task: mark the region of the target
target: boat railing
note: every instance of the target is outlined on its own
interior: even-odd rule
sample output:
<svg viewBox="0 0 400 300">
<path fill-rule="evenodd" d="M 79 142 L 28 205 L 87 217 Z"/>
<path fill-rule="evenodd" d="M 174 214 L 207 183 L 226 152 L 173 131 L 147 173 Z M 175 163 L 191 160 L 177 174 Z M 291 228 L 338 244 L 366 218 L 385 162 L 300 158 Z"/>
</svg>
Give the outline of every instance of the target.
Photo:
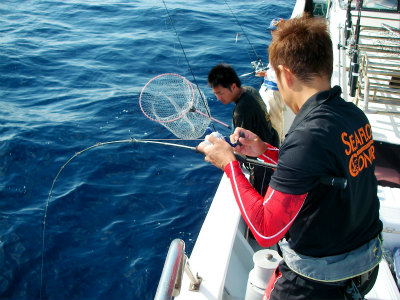
<svg viewBox="0 0 400 300">
<path fill-rule="evenodd" d="M 379 19 L 383 22 L 381 27 L 366 25 L 360 25 L 360 37 L 357 49 L 361 58 L 355 101 L 357 105 L 360 99 L 364 99 L 364 110 L 370 112 L 379 113 L 400 114 L 400 35 L 397 31 L 389 30 L 392 27 L 383 23 L 389 21 L 385 18 Z M 376 103 L 373 108 L 370 107 L 372 103 Z"/>
<path fill-rule="evenodd" d="M 359 87 L 357 92 L 356 101 L 357 103 L 359 98 L 363 98 L 364 102 L 364 110 L 367 111 L 372 112 L 369 106 L 372 103 L 385 104 L 385 107 L 381 109 L 374 109 L 374 113 L 381 113 L 400 114 L 400 57 L 373 57 L 375 56 L 370 57 L 364 53 L 360 68 Z"/>
<path fill-rule="evenodd" d="M 189 264 L 189 260 L 185 253 L 185 244 L 183 240 L 179 239 L 174 239 L 171 243 L 167 254 L 162 272 L 154 300 L 169 300 L 179 295 L 182 283 L 183 270 L 186 273 L 190 280 L 190 285 L 189 290 L 194 291 L 198 291 L 200 286 L 201 281 L 201 277 L 196 274 L 194 276 Z"/>
</svg>

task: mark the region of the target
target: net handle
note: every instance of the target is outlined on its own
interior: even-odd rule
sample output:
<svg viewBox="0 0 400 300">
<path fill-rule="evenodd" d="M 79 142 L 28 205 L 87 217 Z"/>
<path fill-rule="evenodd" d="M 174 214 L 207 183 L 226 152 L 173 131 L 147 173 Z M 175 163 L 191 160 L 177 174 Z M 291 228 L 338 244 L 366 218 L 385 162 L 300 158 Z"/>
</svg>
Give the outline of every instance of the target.
<svg viewBox="0 0 400 300">
<path fill-rule="evenodd" d="M 194 91 L 192 83 L 189 81 L 184 77 L 178 74 L 172 73 L 165 73 L 156 76 L 147 82 L 145 86 L 143 88 L 140 94 L 139 101 L 139 105 L 142 112 L 146 117 L 153 121 L 160 123 L 167 123 L 175 121 L 181 118 L 188 112 L 192 109 L 193 105 L 194 97 Z M 164 121 L 155 119 L 149 116 L 144 110 L 142 106 L 142 97 L 143 93 L 147 87 L 152 81 L 157 79 L 163 76 L 174 76 L 179 77 L 179 78 L 184 80 L 190 87 L 192 96 L 191 99 L 191 104 L 188 109 L 182 111 L 182 113 L 177 117 L 171 120 Z"/>
<path fill-rule="evenodd" d="M 200 114 L 220 124 L 228 128 L 228 129 L 232 129 L 230 128 L 232 127 L 227 124 L 214 118 L 207 115 L 200 111 L 196 110 L 195 111 L 195 112 Z"/>
</svg>

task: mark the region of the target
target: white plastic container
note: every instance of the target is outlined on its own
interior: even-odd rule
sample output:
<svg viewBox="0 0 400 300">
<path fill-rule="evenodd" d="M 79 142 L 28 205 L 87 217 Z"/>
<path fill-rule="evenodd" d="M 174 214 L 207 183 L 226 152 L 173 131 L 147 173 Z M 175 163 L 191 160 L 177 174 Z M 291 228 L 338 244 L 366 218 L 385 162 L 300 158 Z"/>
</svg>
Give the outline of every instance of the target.
<svg viewBox="0 0 400 300">
<path fill-rule="evenodd" d="M 273 273 L 277 267 L 282 258 L 275 250 L 268 249 L 264 249 L 256 252 L 253 256 L 254 268 L 250 271 L 248 279 L 246 291 L 245 300 L 261 300 L 263 296 L 264 292 Z"/>
</svg>

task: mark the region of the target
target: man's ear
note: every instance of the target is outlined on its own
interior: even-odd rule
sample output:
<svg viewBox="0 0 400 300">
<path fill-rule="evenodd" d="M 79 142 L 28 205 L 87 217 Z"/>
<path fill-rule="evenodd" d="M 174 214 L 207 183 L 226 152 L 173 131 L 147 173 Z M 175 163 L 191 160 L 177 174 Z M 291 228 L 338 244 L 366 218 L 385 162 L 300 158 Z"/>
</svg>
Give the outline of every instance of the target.
<svg viewBox="0 0 400 300">
<path fill-rule="evenodd" d="M 278 67 L 280 71 L 280 77 L 281 81 L 284 81 L 284 84 L 288 86 L 288 87 L 292 86 L 293 82 L 293 74 L 290 69 L 282 65 L 279 65 Z"/>
</svg>

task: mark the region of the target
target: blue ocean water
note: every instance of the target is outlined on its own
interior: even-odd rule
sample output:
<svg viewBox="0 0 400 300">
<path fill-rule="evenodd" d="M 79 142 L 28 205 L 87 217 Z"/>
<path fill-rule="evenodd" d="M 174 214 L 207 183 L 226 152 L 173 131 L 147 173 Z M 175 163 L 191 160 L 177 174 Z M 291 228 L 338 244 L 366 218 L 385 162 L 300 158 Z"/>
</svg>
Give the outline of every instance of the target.
<svg viewBox="0 0 400 300">
<path fill-rule="evenodd" d="M 266 66 L 268 60 L 266 50 L 271 38 L 265 27 L 275 17 L 289 18 L 295 1 L 228 1 L 229 7 L 222 1 L 195 0 L 191 1 L 171 0 L 165 1 L 190 65 L 190 69 L 162 1 L 110 1 L 38 0 L 15 1 L 5 0 L 0 2 L 0 156 L 0 299 L 70 299 L 153 299 L 169 245 L 174 238 L 184 239 L 189 256 L 223 172 L 204 162 L 203 157 L 189 150 L 157 145 L 125 143 L 97 147 L 79 154 L 63 169 L 58 179 L 54 180 L 61 167 L 76 153 L 97 143 L 134 138 L 175 138 L 166 128 L 146 118 L 140 110 L 138 102 L 141 89 L 154 76 L 165 73 L 177 73 L 198 84 L 206 96 L 213 117 L 230 124 L 233 106 L 222 106 L 205 83 L 209 68 L 220 62 L 230 63 L 240 75 L 253 71 L 250 62 L 256 59 L 252 46 Z M 54 181 L 54 188 L 48 206 L 44 236 L 43 269 L 42 262 L 43 220 L 49 192 Z M 261 79 L 250 76 L 243 78 L 243 84 L 259 87 Z M 226 136 L 230 132 L 216 124 L 216 128 Z"/>
</svg>

